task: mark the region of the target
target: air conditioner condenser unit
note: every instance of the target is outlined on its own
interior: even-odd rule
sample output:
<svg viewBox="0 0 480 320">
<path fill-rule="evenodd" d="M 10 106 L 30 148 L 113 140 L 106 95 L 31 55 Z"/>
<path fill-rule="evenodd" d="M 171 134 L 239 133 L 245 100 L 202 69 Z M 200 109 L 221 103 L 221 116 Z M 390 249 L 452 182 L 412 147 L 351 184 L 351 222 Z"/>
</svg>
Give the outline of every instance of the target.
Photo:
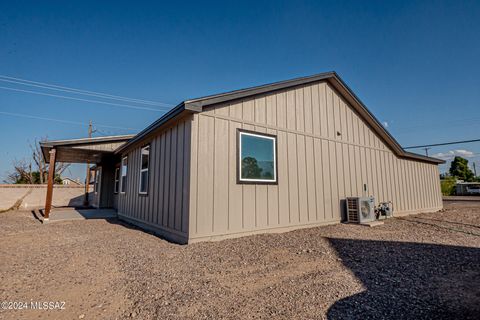
<svg viewBox="0 0 480 320">
<path fill-rule="evenodd" d="M 374 197 L 350 197 L 346 199 L 347 211 L 347 221 L 350 223 L 358 223 L 362 224 L 372 222 L 376 220 L 375 213 L 375 202 Z"/>
</svg>

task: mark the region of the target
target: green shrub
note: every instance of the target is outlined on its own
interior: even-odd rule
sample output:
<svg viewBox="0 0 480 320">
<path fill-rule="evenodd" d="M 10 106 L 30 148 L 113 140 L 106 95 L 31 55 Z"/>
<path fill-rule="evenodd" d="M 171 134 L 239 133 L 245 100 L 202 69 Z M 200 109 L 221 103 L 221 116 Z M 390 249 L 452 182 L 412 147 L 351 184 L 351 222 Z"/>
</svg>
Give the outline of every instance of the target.
<svg viewBox="0 0 480 320">
<path fill-rule="evenodd" d="M 447 177 L 449 178 L 442 179 L 441 182 L 441 187 L 442 195 L 447 196 L 454 195 L 455 193 L 456 178 L 454 177 Z"/>
</svg>

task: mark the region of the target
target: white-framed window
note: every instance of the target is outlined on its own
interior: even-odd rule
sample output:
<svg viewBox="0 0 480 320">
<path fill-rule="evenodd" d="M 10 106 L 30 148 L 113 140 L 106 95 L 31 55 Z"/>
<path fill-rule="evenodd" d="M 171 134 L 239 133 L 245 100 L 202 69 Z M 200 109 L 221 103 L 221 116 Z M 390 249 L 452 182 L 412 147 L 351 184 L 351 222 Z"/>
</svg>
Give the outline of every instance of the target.
<svg viewBox="0 0 480 320">
<path fill-rule="evenodd" d="M 121 172 L 120 187 L 120 191 L 121 193 L 125 193 L 126 192 L 127 182 L 127 174 L 128 164 L 128 160 L 127 156 L 126 156 L 122 158 L 121 167 Z"/>
<path fill-rule="evenodd" d="M 238 145 L 237 170 L 238 174 L 237 179 L 237 183 L 266 184 L 277 184 L 277 148 L 276 137 L 277 136 L 238 129 Z"/>
<path fill-rule="evenodd" d="M 120 168 L 118 167 L 115 168 L 114 181 L 114 192 L 115 194 L 118 193 L 119 189 L 120 179 Z"/>
<path fill-rule="evenodd" d="M 96 170 L 95 174 L 94 187 L 94 193 L 97 194 L 99 190 L 100 186 L 101 176 L 102 171 L 102 167 L 97 167 Z"/>
<path fill-rule="evenodd" d="M 149 176 L 149 159 L 150 145 L 144 146 L 146 147 L 141 148 L 141 152 L 140 154 L 141 158 L 140 164 L 141 162 L 140 170 L 140 174 L 139 193 L 142 194 L 147 194 L 148 192 Z"/>
</svg>

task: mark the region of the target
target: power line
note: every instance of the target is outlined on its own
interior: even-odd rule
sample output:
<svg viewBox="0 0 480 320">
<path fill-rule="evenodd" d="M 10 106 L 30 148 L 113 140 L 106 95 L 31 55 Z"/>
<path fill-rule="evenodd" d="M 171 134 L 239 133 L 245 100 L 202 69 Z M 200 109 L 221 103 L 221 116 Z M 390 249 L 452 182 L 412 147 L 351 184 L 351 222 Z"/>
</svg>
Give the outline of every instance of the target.
<svg viewBox="0 0 480 320">
<path fill-rule="evenodd" d="M 0 111 L 0 115 L 1 114 L 18 117 L 40 120 L 50 121 L 62 123 L 69 124 L 84 126 L 88 127 L 90 125 L 87 123 L 73 121 L 51 118 L 37 116 L 24 114 L 6 112 Z M 137 131 L 140 129 L 136 128 L 132 128 L 124 127 L 113 126 L 102 124 L 95 124 L 96 126 L 101 127 L 115 129 L 133 131 Z"/>
<path fill-rule="evenodd" d="M 471 140 L 467 140 L 451 142 L 441 143 L 425 145 L 413 146 L 407 147 L 402 148 L 404 149 L 408 149 L 423 148 L 437 146 L 449 145 L 456 144 L 462 144 L 467 143 L 480 142 L 480 139 L 475 139 Z"/>
<path fill-rule="evenodd" d="M 115 95 L 92 91 L 84 90 L 63 86 L 56 85 L 35 81 L 1 75 L 0 76 L 0 81 L 30 86 L 42 88 L 50 90 L 62 91 L 71 93 L 97 97 L 115 100 L 130 102 L 149 105 L 155 106 L 159 106 L 170 107 L 174 105 L 172 104 L 152 101 L 140 99 L 131 98 Z"/>
<path fill-rule="evenodd" d="M 401 134 L 422 131 L 420 132 L 430 131 L 434 131 L 439 129 L 455 127 L 465 126 L 469 124 L 473 124 L 479 122 L 480 120 L 480 119 L 473 119 L 469 120 L 466 120 L 460 123 L 456 123 L 454 122 L 459 122 L 462 120 L 453 120 L 450 122 L 446 122 L 440 123 L 433 125 L 427 125 L 407 127 L 399 127 L 397 131 L 397 128 L 392 128 L 391 132 L 392 131 L 396 133 L 394 134 Z"/>
<path fill-rule="evenodd" d="M 114 103 L 87 99 L 71 97 L 60 95 L 46 93 L 34 91 L 27 90 L 0 86 L 0 89 L 10 90 L 20 92 L 35 94 L 53 97 L 73 100 L 86 102 L 103 104 L 113 106 L 132 109 L 141 110 L 160 112 L 165 112 L 167 111 L 146 107 L 137 106 L 122 104 Z M 162 107 L 158 107 L 161 108 L 165 108 L 168 110 L 172 108 Z"/>
<path fill-rule="evenodd" d="M 441 122 L 431 125 L 427 124 L 423 125 L 412 126 L 398 127 L 392 127 L 391 131 L 397 134 L 411 133 L 412 132 L 419 131 L 423 132 L 428 131 L 435 131 L 439 129 L 464 126 L 468 124 L 480 122 L 480 118 L 472 118 L 470 119 L 458 119 L 445 122 Z"/>
<path fill-rule="evenodd" d="M 97 128 L 100 127 L 95 124 L 95 130 L 96 131 L 92 132 L 100 136 L 111 136 L 118 135 L 119 133 L 114 131 L 106 130 L 101 130 Z M 137 131 L 139 131 L 138 129 Z"/>
</svg>

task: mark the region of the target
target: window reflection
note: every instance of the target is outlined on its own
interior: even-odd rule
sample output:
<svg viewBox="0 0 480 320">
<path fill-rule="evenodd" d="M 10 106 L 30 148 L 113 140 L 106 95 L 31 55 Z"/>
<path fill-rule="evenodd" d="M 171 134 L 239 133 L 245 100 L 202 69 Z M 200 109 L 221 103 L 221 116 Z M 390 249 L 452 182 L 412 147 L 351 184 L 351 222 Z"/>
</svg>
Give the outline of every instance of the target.
<svg viewBox="0 0 480 320">
<path fill-rule="evenodd" d="M 276 180 L 275 141 L 276 137 L 244 132 L 240 132 L 240 157 L 241 161 L 240 172 L 240 181 L 256 181 L 275 182 Z"/>
</svg>

